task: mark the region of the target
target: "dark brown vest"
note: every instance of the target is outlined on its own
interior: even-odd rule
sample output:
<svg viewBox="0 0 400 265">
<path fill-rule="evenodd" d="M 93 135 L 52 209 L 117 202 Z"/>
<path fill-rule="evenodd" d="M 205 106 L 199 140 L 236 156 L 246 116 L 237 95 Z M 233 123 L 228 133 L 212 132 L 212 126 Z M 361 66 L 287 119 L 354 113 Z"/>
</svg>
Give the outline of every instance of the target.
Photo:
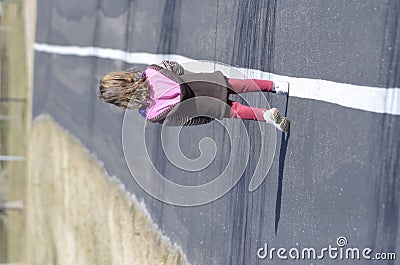
<svg viewBox="0 0 400 265">
<path fill-rule="evenodd" d="M 180 103 L 173 106 L 156 117 L 150 120 L 153 122 L 161 122 L 168 116 L 170 118 L 181 116 L 180 113 L 190 117 L 201 116 L 211 117 L 215 119 L 221 119 L 229 116 L 228 98 L 231 88 L 226 77 L 219 71 L 211 73 L 196 73 L 180 75 L 177 75 L 170 71 L 153 64 L 150 68 L 157 70 L 162 74 L 180 85 L 181 92 L 180 97 Z M 187 102 L 182 104 L 185 100 Z"/>
</svg>

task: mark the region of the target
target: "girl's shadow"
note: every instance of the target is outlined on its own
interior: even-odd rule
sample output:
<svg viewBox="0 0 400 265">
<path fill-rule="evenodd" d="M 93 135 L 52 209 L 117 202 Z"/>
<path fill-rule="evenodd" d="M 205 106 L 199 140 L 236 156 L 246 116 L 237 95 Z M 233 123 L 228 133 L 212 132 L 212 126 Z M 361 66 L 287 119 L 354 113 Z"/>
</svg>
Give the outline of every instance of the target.
<svg viewBox="0 0 400 265">
<path fill-rule="evenodd" d="M 289 131 L 286 135 L 282 132 L 281 141 L 280 151 L 279 158 L 279 167 L 278 180 L 277 195 L 275 213 L 275 234 L 277 234 L 279 224 L 281 208 L 282 188 L 283 182 L 283 178 L 284 166 L 286 154 L 288 143 L 290 136 L 290 129 Z M 287 116 L 288 104 L 288 96 L 287 96 L 285 112 L 285 116 Z"/>
</svg>

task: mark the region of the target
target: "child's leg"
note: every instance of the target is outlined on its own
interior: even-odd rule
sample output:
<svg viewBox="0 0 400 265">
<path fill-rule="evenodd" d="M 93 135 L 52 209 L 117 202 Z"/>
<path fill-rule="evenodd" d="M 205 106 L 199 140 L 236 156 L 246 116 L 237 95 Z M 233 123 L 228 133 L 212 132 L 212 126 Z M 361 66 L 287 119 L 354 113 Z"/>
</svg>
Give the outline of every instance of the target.
<svg viewBox="0 0 400 265">
<path fill-rule="evenodd" d="M 265 92 L 270 92 L 274 91 L 274 84 L 273 82 L 268 80 L 250 79 L 242 79 L 228 78 L 228 81 L 232 88 L 233 89 L 233 93 L 237 93 L 256 92 L 262 91 Z"/>
<path fill-rule="evenodd" d="M 236 118 L 250 120 L 264 121 L 269 124 L 271 124 L 281 131 L 286 132 L 289 130 L 290 125 L 290 121 L 285 117 L 281 115 L 279 111 L 275 108 L 269 109 L 269 110 L 261 108 L 256 108 L 245 106 L 239 103 L 234 101 L 230 101 L 229 103 L 231 107 L 230 112 L 230 118 Z"/>
<path fill-rule="evenodd" d="M 252 120 L 265 121 L 263 115 L 266 110 L 267 109 L 261 108 L 255 108 L 246 106 L 234 101 L 231 101 L 230 104 L 231 107 L 230 112 L 230 118 L 236 118 L 241 119 Z"/>
</svg>

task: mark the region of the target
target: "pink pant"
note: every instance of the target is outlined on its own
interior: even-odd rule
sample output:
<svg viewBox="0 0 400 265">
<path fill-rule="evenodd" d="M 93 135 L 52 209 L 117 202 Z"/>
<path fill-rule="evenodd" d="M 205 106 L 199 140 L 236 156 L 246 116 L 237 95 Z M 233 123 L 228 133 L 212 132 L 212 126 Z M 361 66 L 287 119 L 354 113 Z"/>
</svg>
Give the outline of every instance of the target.
<svg viewBox="0 0 400 265">
<path fill-rule="evenodd" d="M 229 78 L 228 81 L 232 88 L 231 94 L 235 94 L 251 92 L 272 92 L 274 86 L 273 82 L 268 80 L 248 79 L 239 79 Z M 237 102 L 233 101 L 228 101 L 231 107 L 230 114 L 230 118 L 237 118 L 249 120 L 254 120 L 265 121 L 263 114 L 267 110 L 263 108 L 255 108 L 243 105 Z"/>
</svg>

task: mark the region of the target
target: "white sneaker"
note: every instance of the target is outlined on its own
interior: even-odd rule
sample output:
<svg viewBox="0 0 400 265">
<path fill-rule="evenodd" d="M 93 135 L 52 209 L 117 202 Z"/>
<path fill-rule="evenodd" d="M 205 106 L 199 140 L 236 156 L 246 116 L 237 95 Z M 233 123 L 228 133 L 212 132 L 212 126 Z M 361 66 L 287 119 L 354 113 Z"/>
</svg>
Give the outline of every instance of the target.
<svg viewBox="0 0 400 265">
<path fill-rule="evenodd" d="M 274 82 L 274 91 L 278 94 L 288 94 L 289 92 L 289 82 L 281 81 L 276 81 L 278 82 Z"/>
<path fill-rule="evenodd" d="M 288 132 L 290 127 L 290 121 L 285 117 L 280 114 L 279 110 L 275 108 L 271 108 L 263 113 L 263 116 L 266 122 L 266 123 L 274 125 L 277 129 L 283 132 Z"/>
</svg>

